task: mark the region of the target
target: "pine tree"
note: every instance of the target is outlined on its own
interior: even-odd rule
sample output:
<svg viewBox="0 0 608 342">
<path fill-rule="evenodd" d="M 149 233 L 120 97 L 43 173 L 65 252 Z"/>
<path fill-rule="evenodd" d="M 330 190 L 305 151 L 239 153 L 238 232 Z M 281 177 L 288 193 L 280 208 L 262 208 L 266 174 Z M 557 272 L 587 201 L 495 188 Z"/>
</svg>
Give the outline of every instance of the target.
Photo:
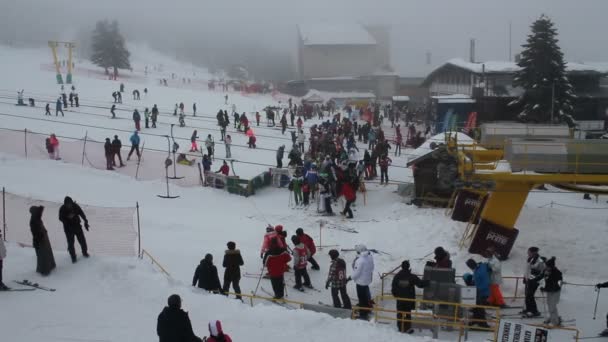
<svg viewBox="0 0 608 342">
<path fill-rule="evenodd" d="M 106 21 L 98 21 L 93 32 L 92 43 L 92 52 L 91 61 L 95 64 L 105 69 L 108 75 L 108 68 L 113 68 L 114 79 L 118 74 L 118 69 L 131 69 L 129 59 L 130 54 L 125 45 L 125 41 L 120 32 L 117 21 L 113 21 L 111 24 Z"/>
<path fill-rule="evenodd" d="M 524 88 L 524 93 L 515 103 L 521 105 L 523 109 L 518 118 L 525 122 L 550 122 L 553 113 L 554 120 L 559 119 L 570 124 L 574 122 L 572 118 L 573 108 L 572 103 L 574 98 L 573 89 L 566 75 L 566 65 L 560 48 L 558 44 L 557 31 L 552 22 L 547 16 L 543 15 L 531 25 L 532 33 L 528 36 L 527 43 L 522 46 L 524 49 L 521 55 L 521 59 L 518 64 L 521 70 L 517 72 L 514 81 L 514 85 Z"/>
</svg>

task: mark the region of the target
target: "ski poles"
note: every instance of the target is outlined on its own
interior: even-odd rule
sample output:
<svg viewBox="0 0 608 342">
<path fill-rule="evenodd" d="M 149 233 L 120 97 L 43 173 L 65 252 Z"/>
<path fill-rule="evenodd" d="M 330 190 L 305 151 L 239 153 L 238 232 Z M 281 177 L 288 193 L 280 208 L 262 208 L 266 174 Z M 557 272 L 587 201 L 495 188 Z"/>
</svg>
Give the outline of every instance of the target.
<svg viewBox="0 0 608 342">
<path fill-rule="evenodd" d="M 261 282 L 261 280 L 263 276 L 265 267 L 264 263 L 263 263 L 259 278 L 254 292 L 253 293 L 254 297 L 256 295 Z"/>
<path fill-rule="evenodd" d="M 599 299 L 600 292 L 600 288 L 596 288 L 597 294 L 596 299 L 594 312 L 593 316 L 593 320 L 597 319 L 596 318 L 597 311 Z"/>
</svg>

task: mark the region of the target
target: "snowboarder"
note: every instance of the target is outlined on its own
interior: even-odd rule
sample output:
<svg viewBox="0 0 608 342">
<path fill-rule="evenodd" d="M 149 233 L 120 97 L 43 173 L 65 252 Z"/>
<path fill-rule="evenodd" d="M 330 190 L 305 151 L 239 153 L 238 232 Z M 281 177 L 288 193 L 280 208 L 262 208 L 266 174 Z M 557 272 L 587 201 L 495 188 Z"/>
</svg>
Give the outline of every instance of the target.
<svg viewBox="0 0 608 342">
<path fill-rule="evenodd" d="M 392 283 L 391 292 L 394 297 L 400 299 L 409 299 L 411 301 L 397 300 L 396 304 L 397 316 L 397 322 L 398 330 L 403 333 L 413 333 L 413 329 L 411 329 L 411 316 L 410 312 L 416 307 L 415 298 L 416 300 L 416 292 L 415 287 L 422 288 L 426 287 L 431 283 L 427 280 L 422 280 L 416 275 L 411 273 L 409 260 L 404 260 L 401 265 L 401 269 L 394 277 Z"/>
<path fill-rule="evenodd" d="M 61 112 L 63 118 L 64 114 L 64 113 L 62 109 L 61 98 L 58 98 L 56 102 L 56 116 L 58 116 L 58 113 Z"/>
<path fill-rule="evenodd" d="M 216 266 L 213 263 L 213 256 L 210 254 L 206 254 L 195 271 L 192 282 L 192 286 L 197 286 L 210 292 L 218 293 L 221 291 L 221 287 Z"/>
<path fill-rule="evenodd" d="M 191 137 L 191 145 L 190 152 L 197 152 L 198 150 L 198 148 L 196 140 L 198 139 L 197 130 L 194 130 Z"/>
<path fill-rule="evenodd" d="M 240 270 L 240 266 L 243 266 L 244 262 L 239 250 L 236 247 L 236 243 L 231 241 L 227 243 L 227 249 L 225 253 L 222 265 L 225 269 L 223 281 L 223 291 L 227 296 L 231 283 L 234 290 L 237 295 L 236 299 L 243 299 L 239 295 L 241 291 L 239 284 L 241 276 Z"/>
<path fill-rule="evenodd" d="M 541 315 L 537 308 L 535 297 L 535 293 L 539 286 L 539 282 L 542 278 L 545 267 L 543 259 L 539 254 L 539 247 L 530 247 L 528 250 L 528 257 L 524 276 L 525 292 L 525 308 L 522 312 L 523 315 L 527 317 L 537 317 Z"/>
<path fill-rule="evenodd" d="M 148 108 L 146 107 L 144 111 L 145 127 L 145 128 L 149 128 L 149 123 L 150 113 Z"/>
<path fill-rule="evenodd" d="M 109 137 L 105 139 L 104 148 L 104 154 L 106 161 L 106 170 L 114 170 L 113 165 L 114 165 L 113 150 L 112 144 Z"/>
<path fill-rule="evenodd" d="M 300 240 L 295 234 L 291 238 L 293 245 L 294 243 L 293 254 L 293 265 L 295 276 L 295 284 L 294 288 L 300 291 L 303 291 L 302 285 L 309 288 L 313 288 L 307 270 L 308 259 L 310 255 L 310 251 L 308 249 Z M 304 279 L 304 283 L 302 284 L 302 278 Z"/>
<path fill-rule="evenodd" d="M 141 117 L 137 109 L 135 109 L 132 117 L 135 125 L 135 129 L 138 131 L 140 131 L 140 125 Z"/>
<path fill-rule="evenodd" d="M 467 259 L 466 264 L 473 272 L 473 277 L 476 290 L 476 305 L 483 306 L 488 306 L 487 299 L 490 294 L 490 273 L 488 265 L 485 263 L 478 263 L 472 259 Z M 490 328 L 486 320 L 486 313 L 484 308 L 473 308 L 473 320 L 469 325 L 476 325 L 480 328 L 486 329 Z"/>
<path fill-rule="evenodd" d="M 127 161 L 129 161 L 132 154 L 135 150 L 138 158 L 138 162 L 140 160 L 141 156 L 139 148 L 140 138 L 137 131 L 134 131 L 130 138 L 131 146 L 130 152 L 129 152 L 127 157 Z"/>
<path fill-rule="evenodd" d="M 544 292 L 546 297 L 548 309 L 550 317 L 543 322 L 546 324 L 550 324 L 554 326 L 561 326 L 561 318 L 559 315 L 557 305 L 560 301 L 561 287 L 563 279 L 561 271 L 555 265 L 556 257 L 552 257 L 544 262 L 546 267 L 543 272 L 543 276 L 545 285 L 539 289 Z"/>
<path fill-rule="evenodd" d="M 119 161 L 120 165 L 119 167 L 124 167 L 125 165 L 122 160 L 121 153 L 122 143 L 120 139 L 119 140 L 118 135 L 115 135 L 113 140 L 112 143 L 113 156 L 112 157 L 112 165 L 116 165 L 115 161 L 115 157 L 118 156 Z"/>
<path fill-rule="evenodd" d="M 193 103 L 193 115 L 195 118 L 197 109 L 196 103 Z"/>
<path fill-rule="evenodd" d="M 228 159 L 232 158 L 231 155 L 231 146 L 232 140 L 230 135 L 227 135 L 224 140 L 225 147 L 226 153 L 225 157 Z"/>
<path fill-rule="evenodd" d="M 49 138 L 47 138 L 46 145 L 47 151 L 49 154 L 50 159 L 56 160 L 60 160 L 59 151 L 59 142 L 55 134 L 53 134 L 55 133 L 51 134 Z"/>
<path fill-rule="evenodd" d="M 30 222 L 30 226 L 33 239 L 33 246 L 35 250 L 37 259 L 37 264 L 36 271 L 44 276 L 48 276 L 50 273 L 56 266 L 54 257 L 47 231 L 42 220 L 42 216 L 44 208 L 43 206 L 31 206 L 30 211 L 31 217 Z"/>
<path fill-rule="evenodd" d="M 300 228 L 296 229 L 296 234 L 302 243 L 307 247 L 310 252 L 310 256 L 309 256 L 308 260 L 311 264 L 313 270 L 319 270 L 320 268 L 318 264 L 314 258 L 314 256 L 316 253 L 316 246 L 313 239 L 308 234 L 304 233 L 303 228 Z"/>
<path fill-rule="evenodd" d="M 351 279 L 355 282 L 357 291 L 358 302 L 357 306 L 364 308 L 372 308 L 371 302 L 369 285 L 372 283 L 374 268 L 374 262 L 371 254 L 364 245 L 356 245 L 355 250 L 358 254 L 352 264 L 353 270 L 353 275 L 347 279 Z M 360 319 L 367 319 L 369 314 L 369 310 L 360 310 L 359 315 Z"/>
<path fill-rule="evenodd" d="M 220 173 L 226 176 L 230 175 L 229 174 L 229 171 L 230 169 L 226 161 L 224 160 L 222 165 L 218 171 L 216 171 L 216 173 Z"/>
<path fill-rule="evenodd" d="M 208 327 L 209 327 L 210 337 L 205 340 L 207 342 L 232 342 L 231 337 L 223 332 L 221 322 L 216 320 L 217 321 L 213 321 L 209 322 Z"/>
<path fill-rule="evenodd" d="M 282 165 L 282 160 L 284 156 L 285 145 L 281 145 L 277 150 L 276 155 L 277 164 L 277 168 L 282 168 L 283 164 Z"/>
<path fill-rule="evenodd" d="M 50 103 L 47 103 L 45 107 L 45 117 L 46 115 L 51 116 L 50 107 Z"/>
<path fill-rule="evenodd" d="M 6 248 L 4 242 L 4 237 L 3 239 L 2 234 L 0 231 L 0 291 L 5 291 L 10 289 L 3 283 L 3 262 L 7 255 Z"/>
<path fill-rule="evenodd" d="M 168 304 L 159 315 L 157 321 L 157 334 L 159 337 L 159 342 L 173 342 L 177 341 L 192 342 L 202 342 L 202 340 L 194 334 L 188 313 L 181 309 L 181 299 L 179 295 L 173 294 L 168 299 Z"/>
<path fill-rule="evenodd" d="M 327 289 L 331 287 L 331 294 L 334 307 L 338 308 L 351 309 L 352 305 L 349 297 L 347 291 L 346 263 L 343 259 L 339 258 L 339 252 L 333 248 L 328 253 L 332 261 L 331 262 L 325 287 Z M 341 297 L 342 303 L 340 300 Z"/>
<path fill-rule="evenodd" d="M 116 118 L 115 109 L 116 111 L 116 106 L 117 105 L 113 104 L 110 110 L 111 114 L 112 114 L 111 118 L 114 119 Z"/>
<path fill-rule="evenodd" d="M 82 230 L 81 221 L 81 217 L 84 221 L 85 230 L 89 231 L 90 226 L 87 218 L 81 207 L 68 196 L 65 196 L 64 203 L 59 210 L 59 219 L 63 224 L 68 246 L 68 251 L 74 264 L 77 260 L 74 244 L 75 238 L 77 239 L 82 251 L 82 255 L 87 258 L 89 257 L 87 249 L 87 244 L 85 236 Z"/>
<path fill-rule="evenodd" d="M 381 186 L 384 182 L 387 186 L 389 181 L 388 176 L 388 167 L 391 165 L 392 161 L 385 153 L 381 158 L 379 162 L 381 176 L 381 180 L 380 182 Z"/>
<path fill-rule="evenodd" d="M 284 273 L 286 269 L 285 265 L 293 258 L 283 249 L 279 247 L 279 237 L 274 237 L 270 242 L 270 247 L 269 254 L 265 261 L 265 267 L 267 268 L 274 293 L 274 299 L 282 299 L 284 296 Z"/>
<path fill-rule="evenodd" d="M 505 303 L 500 287 L 502 283 L 502 268 L 501 263 L 496 254 L 494 246 L 490 246 L 486 251 L 487 263 L 491 272 L 490 277 L 491 280 L 490 285 L 490 295 L 487 300 L 489 305 L 501 307 L 505 306 Z"/>
<path fill-rule="evenodd" d="M 159 111 L 156 104 L 154 104 L 154 105 L 151 112 L 152 128 L 156 128 L 156 124 L 159 113 Z"/>
</svg>

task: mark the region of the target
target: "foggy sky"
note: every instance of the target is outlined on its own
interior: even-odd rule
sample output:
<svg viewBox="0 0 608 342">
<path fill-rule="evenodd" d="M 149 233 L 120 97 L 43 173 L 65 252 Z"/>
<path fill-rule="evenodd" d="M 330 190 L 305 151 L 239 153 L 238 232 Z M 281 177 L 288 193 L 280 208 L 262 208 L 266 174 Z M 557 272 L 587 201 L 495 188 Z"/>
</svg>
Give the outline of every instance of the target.
<svg viewBox="0 0 608 342">
<path fill-rule="evenodd" d="M 12 42 L 19 45 L 44 44 L 50 39 L 72 40 L 84 30 L 90 31 L 99 19 L 118 20 L 126 40 L 147 43 L 170 55 L 200 63 L 227 62 L 251 63 L 268 70 L 293 67 L 296 53 L 296 24 L 308 22 L 357 22 L 365 24 L 383 24 L 391 27 L 391 62 L 399 74 L 406 76 L 424 76 L 434 67 L 453 57 L 468 57 L 469 39 L 475 38 L 477 43 L 477 60 L 507 60 L 509 48 L 509 22 L 512 22 L 512 42 L 513 54 L 518 52 L 528 33 L 530 24 L 543 13 L 551 17 L 558 27 L 560 44 L 568 61 L 608 61 L 608 46 L 604 37 L 605 18 L 608 11 L 608 0 L 323 0 L 36 0 L 0 0 L 0 43 Z M 432 52 L 432 65 L 426 65 L 426 51 Z"/>
</svg>

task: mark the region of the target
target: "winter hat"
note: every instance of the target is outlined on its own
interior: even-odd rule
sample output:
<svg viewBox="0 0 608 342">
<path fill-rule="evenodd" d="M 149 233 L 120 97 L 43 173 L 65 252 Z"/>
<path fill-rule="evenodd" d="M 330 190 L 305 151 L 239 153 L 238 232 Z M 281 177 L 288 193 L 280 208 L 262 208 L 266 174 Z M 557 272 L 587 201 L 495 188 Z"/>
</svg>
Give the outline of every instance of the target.
<svg viewBox="0 0 608 342">
<path fill-rule="evenodd" d="M 545 261 L 545 263 L 547 267 L 551 267 L 551 268 L 555 267 L 555 263 L 556 259 L 554 256 L 549 259 Z"/>
<path fill-rule="evenodd" d="M 410 264 L 409 260 L 406 260 L 402 262 L 401 267 L 404 270 L 410 270 Z"/>
<path fill-rule="evenodd" d="M 299 227 L 301 228 L 297 228 L 296 231 L 296 235 L 298 235 L 299 236 L 304 234 L 303 228 Z"/>
<path fill-rule="evenodd" d="M 477 266 L 477 264 L 474 259 L 469 259 L 466 261 L 466 265 L 470 268 L 474 270 Z"/>
<path fill-rule="evenodd" d="M 170 308 L 174 308 L 178 309 L 181 308 L 181 299 L 179 295 L 175 294 L 172 295 L 168 297 L 168 305 Z"/>
<path fill-rule="evenodd" d="M 64 199 L 64 204 L 73 204 L 73 201 L 71 197 L 67 196 Z"/>
<path fill-rule="evenodd" d="M 367 250 L 366 246 L 362 244 L 359 244 L 354 247 L 356 248 L 354 248 L 357 253 L 363 253 L 361 252 L 367 251 Z"/>
<path fill-rule="evenodd" d="M 277 233 L 281 233 L 283 230 L 283 226 L 281 225 L 276 225 L 274 228 L 274 229 Z"/>
<path fill-rule="evenodd" d="M 215 337 L 219 337 L 224 335 L 220 320 L 209 321 L 209 331 L 211 336 Z"/>
<path fill-rule="evenodd" d="M 213 256 L 212 255 L 208 253 L 208 254 L 205 255 L 204 260 L 210 262 L 213 260 Z"/>
<path fill-rule="evenodd" d="M 300 240 L 297 235 L 292 235 L 291 240 L 294 245 L 296 245 L 300 244 Z"/>
<path fill-rule="evenodd" d="M 329 256 L 333 259 L 337 258 L 339 256 L 339 252 L 335 249 L 331 249 L 333 250 L 330 250 L 328 254 L 329 254 Z"/>
<path fill-rule="evenodd" d="M 227 247 L 229 250 L 233 250 L 237 247 L 236 246 L 235 242 L 231 241 L 227 243 Z"/>
</svg>

